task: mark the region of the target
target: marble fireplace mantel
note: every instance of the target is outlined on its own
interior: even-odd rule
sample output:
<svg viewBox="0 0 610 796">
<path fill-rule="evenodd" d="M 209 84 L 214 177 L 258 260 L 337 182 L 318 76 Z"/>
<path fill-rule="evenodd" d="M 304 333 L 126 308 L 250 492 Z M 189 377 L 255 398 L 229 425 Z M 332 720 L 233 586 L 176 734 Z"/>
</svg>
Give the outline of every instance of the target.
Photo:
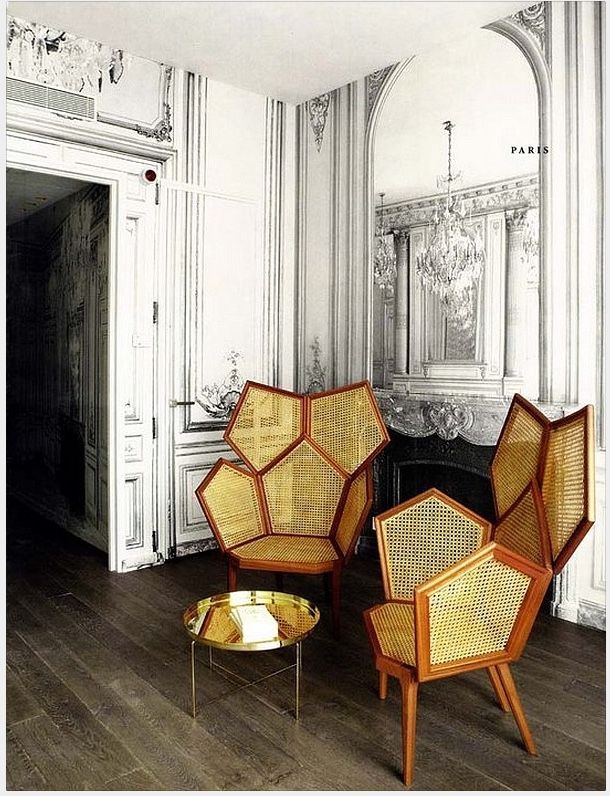
<svg viewBox="0 0 610 796">
<path fill-rule="evenodd" d="M 472 444 L 483 446 L 494 446 L 498 438 L 510 405 L 510 399 L 483 396 L 457 395 L 445 396 L 420 394 L 412 395 L 385 389 L 375 389 L 374 392 L 380 408 L 382 416 L 387 426 L 397 432 L 412 437 L 427 437 L 436 434 L 442 439 L 448 441 L 461 437 Z M 564 415 L 563 405 L 533 402 L 550 419 L 556 419 Z"/>
</svg>

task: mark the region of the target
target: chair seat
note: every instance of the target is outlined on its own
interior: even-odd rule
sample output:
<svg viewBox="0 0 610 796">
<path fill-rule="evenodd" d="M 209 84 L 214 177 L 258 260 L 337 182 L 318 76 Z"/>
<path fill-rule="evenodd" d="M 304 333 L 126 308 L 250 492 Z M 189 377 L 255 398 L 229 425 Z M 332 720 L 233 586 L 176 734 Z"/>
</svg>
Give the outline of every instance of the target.
<svg viewBox="0 0 610 796">
<path fill-rule="evenodd" d="M 306 536 L 270 534 L 239 546 L 230 550 L 230 555 L 241 561 L 258 561 L 270 563 L 276 562 L 284 565 L 293 563 L 298 564 L 330 564 L 339 558 L 330 538 Z"/>
<path fill-rule="evenodd" d="M 370 620 L 370 632 L 373 636 L 372 640 L 379 648 L 383 655 L 407 666 L 415 666 L 415 653 L 413 605 L 409 603 L 388 602 L 373 607 L 367 612 Z"/>
</svg>

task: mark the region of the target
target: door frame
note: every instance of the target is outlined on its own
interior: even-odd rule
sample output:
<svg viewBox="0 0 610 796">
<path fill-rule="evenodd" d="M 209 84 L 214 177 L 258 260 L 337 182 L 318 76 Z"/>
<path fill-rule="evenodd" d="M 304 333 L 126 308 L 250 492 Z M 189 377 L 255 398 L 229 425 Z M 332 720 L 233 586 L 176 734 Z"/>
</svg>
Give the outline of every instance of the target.
<svg viewBox="0 0 610 796">
<path fill-rule="evenodd" d="M 121 335 L 122 319 L 126 316 L 119 287 L 121 274 L 126 255 L 126 231 L 124 222 L 128 215 L 128 179 L 133 176 L 134 159 L 160 167 L 175 154 L 173 150 L 151 151 L 150 147 L 143 153 L 108 151 L 80 142 L 72 144 L 64 139 L 56 140 L 30 133 L 14 132 L 8 129 L 6 143 L 6 168 L 41 173 L 109 186 L 108 283 L 108 357 L 107 361 L 108 413 L 108 569 L 119 572 L 130 569 L 125 544 L 125 529 L 121 528 L 121 518 L 126 516 L 123 510 L 125 475 L 123 421 L 124 409 L 120 387 L 125 358 L 121 356 L 125 337 Z M 152 467 L 153 498 L 152 515 L 154 524 L 159 525 L 158 507 L 163 497 L 158 494 L 160 458 L 153 450 Z M 103 159 L 113 156 L 112 169 L 94 165 L 85 158 L 65 156 L 65 150 L 72 146 L 81 151 L 85 150 L 93 161 L 98 154 Z M 159 261 L 155 257 L 154 280 L 157 285 L 164 275 L 159 273 Z M 153 389 L 151 411 L 155 413 L 158 396 Z M 157 367 L 158 347 L 153 353 L 154 367 Z M 153 527 L 144 530 L 153 542 Z M 162 541 L 161 529 L 157 527 L 158 541 Z M 37 151 L 37 144 L 46 155 Z M 146 188 L 154 191 L 154 185 Z"/>
</svg>

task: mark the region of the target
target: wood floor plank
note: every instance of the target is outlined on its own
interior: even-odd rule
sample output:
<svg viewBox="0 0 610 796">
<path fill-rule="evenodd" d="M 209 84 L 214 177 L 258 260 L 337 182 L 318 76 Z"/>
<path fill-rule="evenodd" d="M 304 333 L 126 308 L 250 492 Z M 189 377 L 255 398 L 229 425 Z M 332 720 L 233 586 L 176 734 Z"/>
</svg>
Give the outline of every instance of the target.
<svg viewBox="0 0 610 796">
<path fill-rule="evenodd" d="M 205 666 L 206 649 L 198 650 L 197 693 L 200 708 L 196 720 L 190 717 L 189 643 L 181 624 L 181 612 L 194 600 L 226 589 L 225 559 L 218 551 L 177 559 L 161 566 L 121 575 L 108 572 L 103 554 L 20 510 L 11 515 L 7 540 L 8 663 L 7 696 L 7 779 L 16 789 L 105 790 L 402 790 L 400 696 L 396 681 L 390 679 L 387 701 L 377 699 L 377 682 L 361 613 L 383 597 L 378 561 L 355 557 L 343 577 L 342 640 L 334 640 L 321 577 L 286 576 L 284 590 L 311 598 L 321 608 L 321 623 L 303 646 L 302 720 L 273 712 L 270 705 L 291 711 L 294 697 L 292 672 L 215 702 L 231 686 Z M 525 653 L 513 670 L 540 756 L 527 756 L 512 716 L 500 712 L 485 673 L 475 672 L 422 685 L 419 696 L 414 790 L 603 790 L 605 786 L 605 635 L 543 615 L 537 621 Z M 249 679 L 292 661 L 291 649 L 250 655 L 228 654 L 221 661 Z M 274 588 L 273 574 L 249 572 L 240 579 L 240 588 Z"/>
<path fill-rule="evenodd" d="M 36 653 L 18 634 L 10 631 L 7 635 L 7 660 L 22 682 L 27 684 L 37 701 L 43 706 L 46 715 L 60 732 L 65 744 L 73 748 L 96 783 L 101 783 L 114 776 L 118 776 L 137 767 L 137 761 L 128 750 L 100 725 L 81 701 L 51 670 Z M 39 726 L 44 729 L 46 723 L 40 722 Z M 22 727 L 22 722 L 12 727 L 17 728 Z M 28 726 L 37 720 L 29 719 Z"/>
<path fill-rule="evenodd" d="M 6 769 L 7 773 L 6 784 L 8 790 L 17 790 L 32 791 L 48 789 L 48 784 L 31 757 L 20 743 L 10 725 L 6 732 Z"/>
</svg>

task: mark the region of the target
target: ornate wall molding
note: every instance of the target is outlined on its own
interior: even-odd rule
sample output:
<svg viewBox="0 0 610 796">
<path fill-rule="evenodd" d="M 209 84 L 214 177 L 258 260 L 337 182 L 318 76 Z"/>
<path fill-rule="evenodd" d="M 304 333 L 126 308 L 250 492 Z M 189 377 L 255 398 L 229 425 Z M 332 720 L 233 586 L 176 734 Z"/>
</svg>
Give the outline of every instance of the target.
<svg viewBox="0 0 610 796">
<path fill-rule="evenodd" d="M 242 357 L 239 352 L 231 350 L 226 358 L 231 365 L 231 369 L 222 383 L 203 386 L 198 399 L 206 413 L 213 419 L 228 420 L 238 400 L 245 381 L 239 373 L 237 362 Z"/>
<path fill-rule="evenodd" d="M 526 31 L 535 42 L 545 56 L 548 48 L 547 44 L 546 21 L 546 2 L 539 2 L 516 13 L 511 18 Z"/>
<path fill-rule="evenodd" d="M 474 216 L 501 210 L 538 207 L 539 200 L 538 174 L 481 185 L 455 192 L 456 201 L 463 200 L 465 212 Z M 443 197 L 439 194 L 384 206 L 384 216 L 388 227 L 397 230 L 431 223 L 437 204 Z"/>
<path fill-rule="evenodd" d="M 326 387 L 326 368 L 322 367 L 321 362 L 321 348 L 318 336 L 315 336 L 310 346 L 309 346 L 312 353 L 312 360 L 311 365 L 308 365 L 306 370 L 307 384 L 305 392 L 308 394 L 325 391 Z"/>
<path fill-rule="evenodd" d="M 331 94 L 325 93 L 307 102 L 308 112 L 310 124 L 313 132 L 316 146 L 318 153 L 321 149 L 324 132 L 327 120 Z"/>
<path fill-rule="evenodd" d="M 135 56 L 129 56 L 122 50 L 41 25 L 13 17 L 7 17 L 7 76 L 90 96 L 99 95 L 108 88 L 117 85 L 129 72 L 129 67 Z M 173 68 L 158 63 L 159 72 L 159 85 L 160 107 L 157 119 L 147 124 L 106 113 L 98 113 L 97 118 L 99 122 L 130 130 L 159 142 L 172 142 L 172 109 L 170 101 Z"/>
<path fill-rule="evenodd" d="M 390 71 L 394 68 L 395 64 L 393 64 L 378 70 L 377 70 L 366 77 L 366 96 L 367 100 L 366 113 L 367 118 L 369 117 L 379 92 Z"/>
<path fill-rule="evenodd" d="M 498 438 L 510 405 L 509 400 L 488 398 L 482 399 L 447 399 L 430 396 L 411 396 L 388 390 L 374 390 L 385 423 L 395 431 L 411 437 L 427 437 L 435 434 L 444 440 L 452 440 L 460 437 L 475 445 L 494 446 Z M 562 406 L 548 404 L 537 404 L 549 419 L 560 418 L 564 413 Z"/>
</svg>

